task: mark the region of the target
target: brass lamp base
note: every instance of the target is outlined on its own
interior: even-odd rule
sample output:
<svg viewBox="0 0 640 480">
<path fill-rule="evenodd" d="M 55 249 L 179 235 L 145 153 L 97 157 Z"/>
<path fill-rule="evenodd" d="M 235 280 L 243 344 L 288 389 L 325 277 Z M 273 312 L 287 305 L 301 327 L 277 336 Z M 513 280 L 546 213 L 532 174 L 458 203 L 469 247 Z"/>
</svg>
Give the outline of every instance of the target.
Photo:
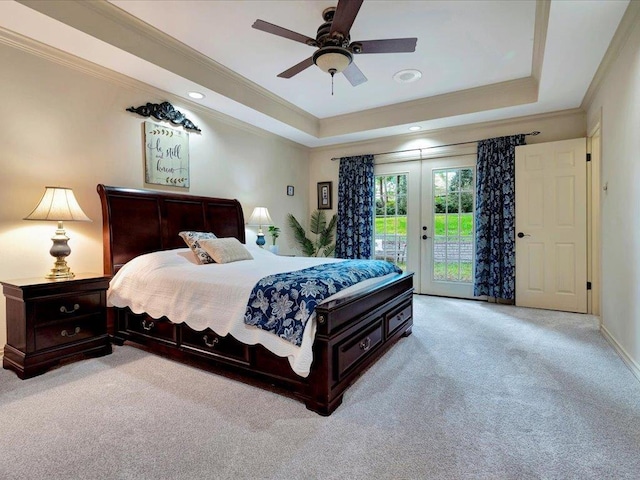
<svg viewBox="0 0 640 480">
<path fill-rule="evenodd" d="M 66 279 L 73 278 L 75 275 L 70 270 L 65 259 L 71 252 L 71 250 L 67 243 L 69 239 L 66 235 L 62 221 L 59 221 L 55 235 L 52 237 L 53 245 L 50 250 L 50 254 L 56 259 L 54 266 L 49 274 L 45 275 L 47 279 Z"/>
<path fill-rule="evenodd" d="M 47 279 L 65 279 L 74 278 L 75 275 L 70 269 L 66 262 L 65 257 L 57 257 L 56 261 L 53 268 L 51 270 L 46 276 Z"/>
</svg>

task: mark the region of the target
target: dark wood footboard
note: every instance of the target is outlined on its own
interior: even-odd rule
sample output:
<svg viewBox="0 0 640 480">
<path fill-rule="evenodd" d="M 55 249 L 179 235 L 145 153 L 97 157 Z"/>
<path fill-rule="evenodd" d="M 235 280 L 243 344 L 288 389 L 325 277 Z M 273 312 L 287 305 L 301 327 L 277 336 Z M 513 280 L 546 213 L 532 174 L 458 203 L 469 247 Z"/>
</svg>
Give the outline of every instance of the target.
<svg viewBox="0 0 640 480">
<path fill-rule="evenodd" d="M 134 314 L 128 309 L 115 309 L 114 337 L 120 341 L 129 341 L 176 360 L 198 365 L 211 371 L 233 374 L 234 378 L 260 384 L 268 388 L 274 385 L 288 392 L 303 401 L 309 409 L 323 415 L 329 415 L 340 405 L 345 390 L 392 345 L 403 336 L 410 334 L 412 325 L 412 275 L 403 275 L 370 290 L 366 295 L 327 306 L 317 307 L 318 329 L 313 348 L 314 358 L 309 376 L 303 379 L 292 371 L 287 359 L 275 355 L 260 345 L 246 345 L 229 336 L 222 337 L 209 330 L 202 332 L 195 331 L 184 324 L 174 324 L 168 318 L 153 319 L 145 314 Z"/>
<path fill-rule="evenodd" d="M 410 334 L 413 322 L 412 311 L 413 274 L 405 273 L 380 282 L 352 296 L 325 303 L 316 308 L 317 332 L 313 347 L 313 361 L 309 377 L 303 378 L 293 372 L 287 359 L 279 357 L 260 345 L 246 345 L 229 336 L 222 337 L 209 330 L 202 332 L 194 331 L 184 324 L 175 324 L 167 318 L 154 319 L 145 314 L 134 314 L 129 309 L 111 308 L 109 332 L 116 343 L 128 341 L 154 352 L 210 370 L 231 375 L 235 378 L 271 388 L 275 387 L 303 401 L 309 409 L 323 415 L 330 415 L 340 404 L 346 389 L 391 346 L 402 337 Z M 219 236 L 233 236 L 244 242 L 244 221 L 240 204 L 235 200 L 179 195 L 162 192 L 116 188 L 99 185 L 98 192 L 102 201 L 105 273 L 114 274 L 124 263 L 140 254 L 181 246 L 177 233 L 182 230 L 210 230 Z"/>
</svg>

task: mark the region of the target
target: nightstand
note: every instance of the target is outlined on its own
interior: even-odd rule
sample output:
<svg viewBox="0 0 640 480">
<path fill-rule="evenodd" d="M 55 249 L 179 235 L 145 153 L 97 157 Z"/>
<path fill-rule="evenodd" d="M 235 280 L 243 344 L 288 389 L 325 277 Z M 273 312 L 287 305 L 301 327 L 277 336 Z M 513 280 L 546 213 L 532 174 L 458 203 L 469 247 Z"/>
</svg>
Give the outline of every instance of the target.
<svg viewBox="0 0 640 480">
<path fill-rule="evenodd" d="M 1 281 L 6 301 L 7 342 L 4 349 L 3 368 L 14 370 L 20 378 L 25 379 L 42 373 L 62 360 L 80 354 L 99 356 L 110 354 L 112 350 L 107 330 L 106 293 L 111 277 L 97 274 L 78 274 L 74 279 L 54 280 L 39 278 Z"/>
</svg>

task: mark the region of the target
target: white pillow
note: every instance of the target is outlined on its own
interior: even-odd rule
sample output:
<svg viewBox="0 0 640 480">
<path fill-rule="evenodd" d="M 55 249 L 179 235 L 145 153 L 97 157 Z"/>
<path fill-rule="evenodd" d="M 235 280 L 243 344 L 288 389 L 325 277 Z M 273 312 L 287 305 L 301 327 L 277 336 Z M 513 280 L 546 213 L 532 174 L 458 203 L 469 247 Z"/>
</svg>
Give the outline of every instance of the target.
<svg viewBox="0 0 640 480">
<path fill-rule="evenodd" d="M 179 235 L 194 253 L 199 264 L 203 264 L 214 263 L 214 259 L 202 248 L 200 244 L 202 240 L 218 238 L 213 233 L 209 232 L 187 231 L 183 231 L 178 233 Z"/>
<path fill-rule="evenodd" d="M 251 260 L 253 257 L 241 242 L 233 237 L 225 238 L 208 239 L 199 241 L 200 245 L 216 263 L 224 264 L 244 260 Z"/>
</svg>

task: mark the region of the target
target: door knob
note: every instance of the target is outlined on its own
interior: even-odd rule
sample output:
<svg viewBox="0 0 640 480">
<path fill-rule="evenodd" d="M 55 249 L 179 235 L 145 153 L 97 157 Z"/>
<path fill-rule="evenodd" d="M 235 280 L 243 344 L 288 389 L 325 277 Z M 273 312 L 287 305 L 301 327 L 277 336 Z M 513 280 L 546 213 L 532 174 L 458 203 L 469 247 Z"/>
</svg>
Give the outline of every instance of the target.
<svg viewBox="0 0 640 480">
<path fill-rule="evenodd" d="M 422 235 L 422 239 L 425 240 L 429 238 L 431 238 L 426 235 Z"/>
<path fill-rule="evenodd" d="M 528 237 L 530 236 L 529 234 L 525 234 L 522 232 L 518 232 L 518 235 L 517 233 L 518 238 Z"/>
</svg>

